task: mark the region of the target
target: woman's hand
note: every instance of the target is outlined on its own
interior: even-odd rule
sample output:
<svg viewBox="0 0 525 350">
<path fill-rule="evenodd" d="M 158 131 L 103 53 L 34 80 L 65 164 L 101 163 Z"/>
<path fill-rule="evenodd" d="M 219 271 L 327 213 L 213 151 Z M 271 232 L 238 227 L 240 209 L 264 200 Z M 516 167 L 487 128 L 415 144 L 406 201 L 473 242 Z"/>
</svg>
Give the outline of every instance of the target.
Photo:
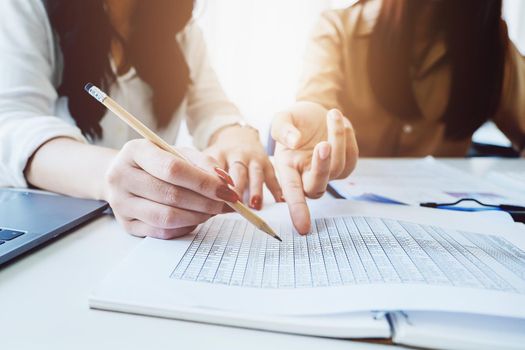
<svg viewBox="0 0 525 350">
<path fill-rule="evenodd" d="M 237 193 L 228 187 L 227 180 L 216 175 L 214 171 L 218 164 L 210 157 L 196 151 L 181 150 L 193 164 L 187 162 L 159 148 L 147 140 L 140 139 L 128 142 L 117 155 L 108 169 L 105 179 L 105 198 L 110 204 L 117 219 L 129 233 L 138 236 L 148 236 L 164 239 L 171 239 L 192 232 L 197 225 L 224 211 L 226 205 L 224 201 L 236 202 L 239 198 Z"/>
<path fill-rule="evenodd" d="M 239 195 L 243 197 L 245 190 L 249 188 L 249 198 L 248 203 L 251 208 L 258 210 L 262 208 L 263 194 L 263 183 L 265 183 L 277 202 L 283 202 L 282 191 L 276 178 L 273 166 L 270 161 L 259 139 L 258 133 L 255 129 L 235 125 L 223 128 L 216 133 L 210 143 L 210 147 L 204 152 L 215 158 L 224 169 L 230 174 L 236 190 Z"/>
<path fill-rule="evenodd" d="M 318 104 L 309 102 L 298 102 L 290 110 L 277 115 L 272 124 L 272 136 L 276 141 L 275 162 L 294 225 L 300 234 L 306 234 L 310 229 L 310 216 L 305 197 L 318 198 L 324 194 L 329 180 L 347 177 L 355 167 L 358 157 L 358 149 L 353 129 L 351 123 L 337 110 L 328 111 Z"/>
</svg>

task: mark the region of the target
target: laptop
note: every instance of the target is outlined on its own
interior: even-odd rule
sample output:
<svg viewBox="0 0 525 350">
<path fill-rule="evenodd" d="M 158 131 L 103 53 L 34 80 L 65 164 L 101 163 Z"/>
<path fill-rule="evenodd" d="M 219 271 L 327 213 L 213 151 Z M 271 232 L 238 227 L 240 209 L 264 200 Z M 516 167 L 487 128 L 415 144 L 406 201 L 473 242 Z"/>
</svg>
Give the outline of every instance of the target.
<svg viewBox="0 0 525 350">
<path fill-rule="evenodd" d="M 109 207 L 106 202 L 68 197 L 40 191 L 0 188 L 0 265 L 76 227 L 81 224 L 102 214 Z"/>
</svg>

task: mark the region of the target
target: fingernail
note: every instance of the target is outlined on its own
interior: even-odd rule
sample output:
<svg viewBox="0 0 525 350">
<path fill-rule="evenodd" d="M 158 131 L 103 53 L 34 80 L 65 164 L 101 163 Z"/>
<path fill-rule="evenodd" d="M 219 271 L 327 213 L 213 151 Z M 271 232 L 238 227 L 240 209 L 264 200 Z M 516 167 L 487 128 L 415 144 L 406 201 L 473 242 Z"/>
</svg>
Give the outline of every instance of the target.
<svg viewBox="0 0 525 350">
<path fill-rule="evenodd" d="M 260 196 L 259 195 L 255 195 L 251 198 L 250 203 L 250 207 L 254 209 L 259 210 L 262 208 L 262 200 Z"/>
<path fill-rule="evenodd" d="M 230 202 L 236 202 L 240 199 L 237 193 L 229 188 L 229 187 L 225 185 L 226 186 L 221 186 L 217 189 L 216 193 L 217 197 L 223 200 Z"/>
<path fill-rule="evenodd" d="M 318 152 L 319 152 L 319 156 L 322 160 L 326 160 L 330 155 L 331 148 L 329 144 L 326 143 L 321 145 Z"/>
<path fill-rule="evenodd" d="M 341 113 L 337 110 L 335 109 L 333 109 L 328 112 L 329 116 L 332 120 L 337 121 L 342 117 Z"/>
<path fill-rule="evenodd" d="M 282 203 L 286 201 L 284 196 L 282 195 L 281 195 L 278 201 L 278 202 Z"/>
<path fill-rule="evenodd" d="M 215 171 L 223 181 L 224 182 L 229 185 L 234 187 L 235 185 L 233 180 L 229 174 L 224 170 L 220 168 L 216 167 L 214 169 Z"/>
<path fill-rule="evenodd" d="M 296 132 L 289 130 L 286 135 L 286 140 L 287 146 L 292 147 L 292 148 L 296 146 L 297 143 L 299 138 Z"/>
</svg>

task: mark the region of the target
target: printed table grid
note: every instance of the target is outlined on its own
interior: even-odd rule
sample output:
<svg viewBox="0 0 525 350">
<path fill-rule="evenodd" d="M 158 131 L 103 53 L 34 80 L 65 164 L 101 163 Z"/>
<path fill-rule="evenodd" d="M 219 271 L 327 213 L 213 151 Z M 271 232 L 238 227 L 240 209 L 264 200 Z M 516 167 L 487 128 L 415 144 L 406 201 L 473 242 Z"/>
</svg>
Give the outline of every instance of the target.
<svg viewBox="0 0 525 350">
<path fill-rule="evenodd" d="M 258 288 L 301 288 L 367 284 L 424 284 L 486 289 L 525 294 L 525 252 L 501 237 L 452 230 L 402 221 L 373 217 L 348 216 L 342 217 L 315 219 L 311 233 L 302 237 L 290 225 L 281 225 L 278 230 L 283 242 L 279 242 L 257 230 L 246 221 L 218 218 L 210 220 L 201 226 L 184 255 L 171 274 L 173 279 Z"/>
</svg>

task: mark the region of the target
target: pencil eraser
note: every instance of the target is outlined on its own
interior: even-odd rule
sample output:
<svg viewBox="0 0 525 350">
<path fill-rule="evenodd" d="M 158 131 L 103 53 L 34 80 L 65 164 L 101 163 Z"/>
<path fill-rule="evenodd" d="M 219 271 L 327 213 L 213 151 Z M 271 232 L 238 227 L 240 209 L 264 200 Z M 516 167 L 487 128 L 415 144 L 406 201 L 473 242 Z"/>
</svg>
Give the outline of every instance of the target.
<svg viewBox="0 0 525 350">
<path fill-rule="evenodd" d="M 89 83 L 85 85 L 85 89 L 89 94 L 100 102 L 103 103 L 104 101 L 107 97 L 107 95 L 97 87 L 94 85 L 90 83 Z"/>
</svg>

